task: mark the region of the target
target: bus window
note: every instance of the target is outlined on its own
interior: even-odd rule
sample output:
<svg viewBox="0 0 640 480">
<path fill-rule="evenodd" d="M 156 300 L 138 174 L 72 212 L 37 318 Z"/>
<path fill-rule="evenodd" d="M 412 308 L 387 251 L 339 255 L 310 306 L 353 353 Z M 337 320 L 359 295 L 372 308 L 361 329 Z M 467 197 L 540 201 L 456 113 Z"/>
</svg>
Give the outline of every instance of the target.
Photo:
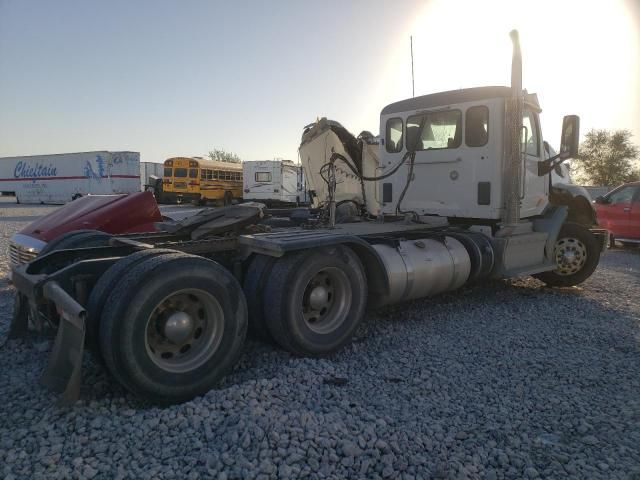
<svg viewBox="0 0 640 480">
<path fill-rule="evenodd" d="M 174 172 L 174 176 L 178 178 L 186 178 L 187 176 L 187 168 L 175 168 Z"/>
<path fill-rule="evenodd" d="M 172 177 L 173 174 L 172 167 L 165 167 L 164 170 L 164 177 Z"/>
<path fill-rule="evenodd" d="M 196 168 L 192 168 L 190 169 L 189 170 L 189 178 L 197 178 L 198 174 L 198 170 Z"/>
</svg>

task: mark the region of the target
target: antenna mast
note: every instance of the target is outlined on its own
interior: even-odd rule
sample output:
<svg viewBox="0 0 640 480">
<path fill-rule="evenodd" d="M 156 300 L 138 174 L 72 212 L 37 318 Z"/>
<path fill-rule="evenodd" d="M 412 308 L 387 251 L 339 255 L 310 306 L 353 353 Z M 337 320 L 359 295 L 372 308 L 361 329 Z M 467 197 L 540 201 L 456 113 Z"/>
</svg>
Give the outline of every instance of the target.
<svg viewBox="0 0 640 480">
<path fill-rule="evenodd" d="M 413 55 L 412 36 L 410 36 L 410 41 L 411 61 L 411 65 L 412 85 L 412 97 L 415 97 L 415 93 L 414 76 L 414 68 Z"/>
</svg>

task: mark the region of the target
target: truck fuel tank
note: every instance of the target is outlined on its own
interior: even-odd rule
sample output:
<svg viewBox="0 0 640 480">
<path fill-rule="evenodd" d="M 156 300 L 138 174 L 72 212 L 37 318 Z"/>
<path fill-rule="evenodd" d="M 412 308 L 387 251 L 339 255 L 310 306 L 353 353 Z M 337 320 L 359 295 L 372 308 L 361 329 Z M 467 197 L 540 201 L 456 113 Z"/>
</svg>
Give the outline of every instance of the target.
<svg viewBox="0 0 640 480">
<path fill-rule="evenodd" d="M 442 292 L 456 289 L 465 284 L 471 274 L 471 259 L 466 247 L 458 240 L 448 235 L 438 239 L 428 238 L 413 240 L 401 240 L 392 244 L 384 243 L 372 245 L 381 258 L 387 272 L 389 280 L 389 295 L 376 303 L 380 305 L 395 303 L 407 300 L 430 296 Z"/>
</svg>

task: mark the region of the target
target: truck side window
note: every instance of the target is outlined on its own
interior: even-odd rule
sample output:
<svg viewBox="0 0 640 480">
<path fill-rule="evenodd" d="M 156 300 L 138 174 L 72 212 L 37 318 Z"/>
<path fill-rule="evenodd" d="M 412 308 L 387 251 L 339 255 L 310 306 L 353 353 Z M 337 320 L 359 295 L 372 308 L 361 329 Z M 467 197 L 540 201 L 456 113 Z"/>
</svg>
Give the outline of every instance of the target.
<svg viewBox="0 0 640 480">
<path fill-rule="evenodd" d="M 527 128 L 522 130 L 521 136 L 522 140 L 522 151 L 528 155 L 539 156 L 539 139 L 537 123 L 534 113 L 529 110 L 525 110 L 523 114 L 523 126 Z M 526 132 L 527 137 L 525 140 L 525 133 Z"/>
<path fill-rule="evenodd" d="M 403 120 L 400 118 L 392 118 L 387 121 L 386 128 L 386 151 L 390 153 L 397 153 L 401 151 L 403 147 Z"/>
<path fill-rule="evenodd" d="M 486 145 L 488 138 L 488 129 L 489 111 L 486 106 L 474 106 L 466 110 L 465 131 L 465 142 L 468 147 L 480 147 Z"/>
<path fill-rule="evenodd" d="M 415 145 L 416 151 L 435 149 L 452 149 L 460 147 L 462 140 L 462 114 L 460 110 L 451 110 L 431 113 L 409 117 L 407 120 L 407 148 L 410 149 Z M 419 130 L 422 124 L 421 136 Z M 419 138 L 415 137 L 420 134 Z"/>
</svg>

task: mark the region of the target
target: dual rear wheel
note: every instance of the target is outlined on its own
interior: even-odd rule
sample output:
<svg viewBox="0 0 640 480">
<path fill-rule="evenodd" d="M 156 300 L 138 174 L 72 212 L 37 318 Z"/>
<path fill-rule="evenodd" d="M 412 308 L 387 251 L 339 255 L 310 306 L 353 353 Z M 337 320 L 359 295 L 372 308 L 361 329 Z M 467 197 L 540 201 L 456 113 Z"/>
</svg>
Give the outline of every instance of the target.
<svg viewBox="0 0 640 480">
<path fill-rule="evenodd" d="M 205 393 L 218 383 L 234 366 L 241 352 L 247 329 L 247 311 L 243 293 L 238 283 L 228 270 L 210 260 L 173 251 L 150 250 L 136 253 L 122 259 L 103 274 L 91 295 L 88 308 L 88 337 L 96 339 L 100 353 L 109 371 L 129 391 L 159 403 L 181 402 Z"/>
<path fill-rule="evenodd" d="M 221 380 L 234 366 L 241 352 L 250 319 L 253 330 L 259 329 L 289 351 L 303 356 L 325 356 L 339 349 L 350 341 L 364 313 L 366 302 L 366 281 L 360 260 L 349 248 L 338 246 L 311 252 L 294 253 L 279 259 L 256 257 L 250 266 L 245 284 L 251 317 L 247 313 L 245 295 L 233 275 L 225 268 L 210 260 L 170 250 L 148 250 L 135 253 L 118 261 L 100 277 L 88 301 L 87 342 L 98 350 L 108 370 L 129 391 L 158 403 L 181 402 L 205 393 Z"/>
<path fill-rule="evenodd" d="M 364 269 L 358 257 L 350 248 L 343 246 L 334 246 L 315 250 L 292 253 L 278 259 L 259 256 L 254 258 L 248 269 L 244 285 L 250 316 L 250 330 L 263 338 L 273 338 L 280 346 L 293 353 L 305 356 L 326 356 L 338 350 L 350 341 L 364 314 L 367 301 L 367 289 Z"/>
</svg>

